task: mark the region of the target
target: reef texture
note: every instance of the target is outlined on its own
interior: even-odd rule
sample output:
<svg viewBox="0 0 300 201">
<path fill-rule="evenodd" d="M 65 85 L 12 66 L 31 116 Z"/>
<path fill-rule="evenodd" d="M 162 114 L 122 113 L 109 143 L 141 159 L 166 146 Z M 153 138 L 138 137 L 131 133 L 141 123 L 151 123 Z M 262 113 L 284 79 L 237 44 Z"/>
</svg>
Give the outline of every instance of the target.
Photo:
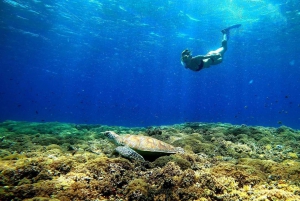
<svg viewBox="0 0 300 201">
<path fill-rule="evenodd" d="M 292 201 L 300 200 L 300 164 L 299 160 L 300 148 L 300 131 L 282 126 L 278 128 L 256 127 L 241 125 L 222 124 L 188 123 L 169 126 L 142 128 L 112 127 L 101 125 L 81 125 L 57 123 L 39 123 L 4 121 L 0 126 L 0 201 L 8 200 L 43 201 L 111 200 L 122 201 L 128 200 L 157 201 L 186 201 L 190 200 L 201 201 L 236 201 L 240 200 L 271 201 L 283 200 Z M 132 161 L 121 157 L 114 151 L 115 145 L 104 137 L 103 131 L 112 130 L 119 134 L 140 134 L 150 136 L 171 144 L 185 149 L 185 153 L 159 157 L 151 161 L 142 162 Z"/>
</svg>

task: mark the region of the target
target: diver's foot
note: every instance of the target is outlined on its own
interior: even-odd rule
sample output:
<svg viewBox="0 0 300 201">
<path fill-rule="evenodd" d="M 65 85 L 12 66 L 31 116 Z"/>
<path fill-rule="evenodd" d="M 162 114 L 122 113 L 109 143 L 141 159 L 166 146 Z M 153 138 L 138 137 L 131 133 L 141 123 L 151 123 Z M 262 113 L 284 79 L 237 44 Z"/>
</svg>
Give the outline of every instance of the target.
<svg viewBox="0 0 300 201">
<path fill-rule="evenodd" d="M 224 29 L 220 31 L 224 34 L 228 34 L 229 33 L 229 29 Z"/>
</svg>

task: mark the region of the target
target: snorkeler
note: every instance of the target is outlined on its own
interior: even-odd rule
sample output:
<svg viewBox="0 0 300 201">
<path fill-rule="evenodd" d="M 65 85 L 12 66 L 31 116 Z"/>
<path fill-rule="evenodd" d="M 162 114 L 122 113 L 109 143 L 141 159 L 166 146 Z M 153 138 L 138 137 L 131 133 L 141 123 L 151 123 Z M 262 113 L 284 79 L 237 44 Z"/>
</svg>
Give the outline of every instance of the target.
<svg viewBox="0 0 300 201">
<path fill-rule="evenodd" d="M 187 49 L 182 52 L 181 55 L 181 62 L 184 67 L 194 71 L 199 71 L 203 69 L 204 68 L 208 68 L 212 65 L 216 65 L 221 63 L 223 59 L 223 56 L 227 49 L 227 41 L 229 38 L 229 33 L 230 29 L 237 28 L 238 28 L 242 25 L 241 24 L 237 24 L 222 30 L 223 35 L 223 39 L 221 45 L 221 47 L 214 51 L 209 52 L 205 55 L 198 55 L 194 57 L 192 57 L 191 51 Z"/>
</svg>

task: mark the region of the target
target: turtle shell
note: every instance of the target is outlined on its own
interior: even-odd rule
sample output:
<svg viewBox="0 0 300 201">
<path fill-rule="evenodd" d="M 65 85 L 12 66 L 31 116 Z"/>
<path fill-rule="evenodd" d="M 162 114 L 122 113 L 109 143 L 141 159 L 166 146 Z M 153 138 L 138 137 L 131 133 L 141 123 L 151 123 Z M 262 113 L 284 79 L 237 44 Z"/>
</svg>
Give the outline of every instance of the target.
<svg viewBox="0 0 300 201">
<path fill-rule="evenodd" d="M 179 153 L 178 152 L 177 148 L 171 145 L 151 137 L 138 135 L 120 135 L 120 140 L 122 144 L 131 148 L 143 155 L 163 155 L 168 154 Z"/>
</svg>

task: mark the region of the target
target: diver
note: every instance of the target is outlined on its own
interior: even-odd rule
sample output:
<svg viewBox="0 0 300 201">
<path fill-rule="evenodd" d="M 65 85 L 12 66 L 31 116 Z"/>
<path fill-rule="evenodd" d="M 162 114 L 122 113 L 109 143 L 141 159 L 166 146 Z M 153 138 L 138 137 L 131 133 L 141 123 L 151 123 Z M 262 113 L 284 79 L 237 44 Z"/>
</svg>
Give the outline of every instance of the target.
<svg viewBox="0 0 300 201">
<path fill-rule="evenodd" d="M 216 65 L 221 63 L 223 59 L 223 56 L 227 49 L 227 42 L 229 38 L 229 35 L 230 29 L 236 28 L 240 28 L 241 24 L 238 24 L 231 26 L 222 30 L 223 35 L 223 39 L 221 45 L 221 47 L 214 51 L 209 52 L 205 55 L 198 55 L 194 57 L 192 57 L 191 51 L 187 49 L 182 52 L 181 55 L 181 63 L 184 67 L 194 71 L 199 71 L 205 68 L 209 68 L 212 65 Z"/>
</svg>

